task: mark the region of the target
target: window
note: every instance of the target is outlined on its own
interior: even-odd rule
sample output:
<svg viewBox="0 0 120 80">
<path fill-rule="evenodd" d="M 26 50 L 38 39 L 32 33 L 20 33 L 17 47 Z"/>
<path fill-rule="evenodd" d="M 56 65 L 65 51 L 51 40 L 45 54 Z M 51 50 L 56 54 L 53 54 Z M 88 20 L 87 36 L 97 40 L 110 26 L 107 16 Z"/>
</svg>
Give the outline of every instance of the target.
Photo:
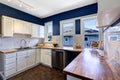
<svg viewBox="0 0 120 80">
<path fill-rule="evenodd" d="M 52 22 L 49 22 L 45 23 L 45 42 L 51 42 L 52 40 L 53 28 L 52 29 L 53 25 L 52 27 Z"/>
<path fill-rule="evenodd" d="M 100 31 L 101 33 L 100 29 L 96 28 L 97 22 L 96 16 L 92 16 L 92 17 L 83 18 L 82 20 L 83 34 L 84 32 L 83 39 L 83 44 L 84 42 L 83 46 L 86 47 L 90 47 L 92 41 L 94 41 L 98 42 L 100 39 Z"/>
<path fill-rule="evenodd" d="M 73 47 L 74 42 L 74 38 L 75 32 L 74 30 L 75 26 L 74 28 L 75 25 L 74 20 L 64 20 L 66 21 L 62 21 L 60 22 L 61 26 L 61 33 L 62 45 L 60 46 L 69 47 Z"/>
</svg>

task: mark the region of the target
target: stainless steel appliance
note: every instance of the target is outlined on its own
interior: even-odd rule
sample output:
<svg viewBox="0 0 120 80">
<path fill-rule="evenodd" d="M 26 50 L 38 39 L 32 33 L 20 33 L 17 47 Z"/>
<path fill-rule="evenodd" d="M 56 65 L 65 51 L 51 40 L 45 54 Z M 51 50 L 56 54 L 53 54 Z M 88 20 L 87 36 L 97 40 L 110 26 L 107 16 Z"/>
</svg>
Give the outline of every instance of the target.
<svg viewBox="0 0 120 80">
<path fill-rule="evenodd" d="M 52 50 L 52 67 L 58 69 L 62 70 L 64 67 L 64 59 L 63 56 L 64 58 L 63 52 L 64 54 L 63 50 Z"/>
</svg>

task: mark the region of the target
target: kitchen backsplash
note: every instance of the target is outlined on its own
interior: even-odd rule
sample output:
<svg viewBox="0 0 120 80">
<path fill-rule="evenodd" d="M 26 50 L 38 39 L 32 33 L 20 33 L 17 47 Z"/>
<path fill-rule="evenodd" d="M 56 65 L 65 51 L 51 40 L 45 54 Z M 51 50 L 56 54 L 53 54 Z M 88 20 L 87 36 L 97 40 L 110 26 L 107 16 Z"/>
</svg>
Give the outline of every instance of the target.
<svg viewBox="0 0 120 80">
<path fill-rule="evenodd" d="M 15 48 L 20 48 L 20 40 L 25 39 L 27 43 L 26 46 L 26 47 L 30 47 L 28 46 L 32 47 L 38 44 L 39 43 L 43 42 L 42 39 L 39 39 L 29 38 L 26 36 L 21 35 L 23 36 L 18 35 L 20 36 L 15 37 L 17 36 L 15 36 L 11 38 L 4 38 L 0 37 L 0 50 L 10 49 Z"/>
</svg>

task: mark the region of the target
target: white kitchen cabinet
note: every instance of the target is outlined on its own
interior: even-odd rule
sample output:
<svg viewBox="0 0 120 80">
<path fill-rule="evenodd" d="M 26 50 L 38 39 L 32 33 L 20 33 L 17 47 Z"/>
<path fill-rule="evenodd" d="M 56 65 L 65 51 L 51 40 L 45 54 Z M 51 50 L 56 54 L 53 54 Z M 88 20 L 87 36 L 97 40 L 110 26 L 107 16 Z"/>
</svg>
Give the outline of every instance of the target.
<svg viewBox="0 0 120 80">
<path fill-rule="evenodd" d="M 35 38 L 39 38 L 40 36 L 40 32 L 39 34 L 40 29 L 39 25 L 35 24 L 32 24 L 32 37 Z"/>
<path fill-rule="evenodd" d="M 79 79 L 79 78 L 68 75 L 67 76 L 67 80 L 81 80 L 83 79 Z"/>
<path fill-rule="evenodd" d="M 52 54 L 51 49 L 41 49 L 41 63 L 42 63 L 48 66 L 52 67 L 52 62 L 51 64 L 52 61 L 51 56 L 52 58 L 51 52 Z"/>
<path fill-rule="evenodd" d="M 41 49 L 36 49 L 36 63 L 40 63 L 41 61 Z"/>
<path fill-rule="evenodd" d="M 14 33 L 17 33 L 24 34 L 24 25 L 23 21 L 16 19 L 14 19 Z"/>
<path fill-rule="evenodd" d="M 26 22 L 24 20 L 24 34 L 31 34 L 32 32 L 32 28 L 31 30 L 32 24 L 28 22 Z"/>
<path fill-rule="evenodd" d="M 3 16 L 2 17 L 2 36 L 5 37 L 12 37 L 13 35 L 13 21 L 14 23 L 13 18 L 8 17 L 4 16 Z"/>
<path fill-rule="evenodd" d="M 31 67 L 31 66 L 35 65 L 36 60 L 35 62 L 35 56 L 36 52 L 35 49 L 30 49 L 32 50 L 27 50 L 27 58 L 26 59 L 27 67 Z"/>
<path fill-rule="evenodd" d="M 98 0 L 98 14 L 97 15 L 98 23 L 97 27 L 100 28 L 108 27 L 108 26 L 112 25 L 115 21 L 119 19 L 120 15 L 120 0 Z"/>
<path fill-rule="evenodd" d="M 103 11 L 110 9 L 111 9 L 115 8 L 120 7 L 120 0 L 98 0 L 98 12 Z"/>
<path fill-rule="evenodd" d="M 17 71 L 20 71 L 26 68 L 27 64 L 26 62 L 27 58 L 27 51 L 19 51 L 21 52 L 17 52 Z"/>
<path fill-rule="evenodd" d="M 11 53 L 7 54 L 4 54 L 4 73 L 6 77 L 7 77 L 15 73 L 16 73 L 16 53 Z"/>
<path fill-rule="evenodd" d="M 39 32 L 40 38 L 44 38 L 45 33 L 44 32 L 44 26 L 41 26 L 40 24 L 40 31 Z"/>
</svg>

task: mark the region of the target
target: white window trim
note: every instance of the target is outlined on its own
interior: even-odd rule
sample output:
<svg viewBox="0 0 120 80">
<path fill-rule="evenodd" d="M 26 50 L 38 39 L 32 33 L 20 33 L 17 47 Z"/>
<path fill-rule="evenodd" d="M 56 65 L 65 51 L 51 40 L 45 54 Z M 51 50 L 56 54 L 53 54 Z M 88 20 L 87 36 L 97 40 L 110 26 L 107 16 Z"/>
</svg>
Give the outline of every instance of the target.
<svg viewBox="0 0 120 80">
<path fill-rule="evenodd" d="M 53 40 L 53 37 L 52 39 L 52 41 L 48 41 L 47 35 L 46 32 L 46 26 L 48 25 L 52 25 L 52 36 L 53 36 L 53 21 L 49 21 L 51 22 L 47 22 L 43 25 L 45 25 L 45 30 L 44 28 L 45 32 L 44 30 L 45 34 L 44 32 L 45 36 L 45 42 L 52 42 Z"/>
</svg>

